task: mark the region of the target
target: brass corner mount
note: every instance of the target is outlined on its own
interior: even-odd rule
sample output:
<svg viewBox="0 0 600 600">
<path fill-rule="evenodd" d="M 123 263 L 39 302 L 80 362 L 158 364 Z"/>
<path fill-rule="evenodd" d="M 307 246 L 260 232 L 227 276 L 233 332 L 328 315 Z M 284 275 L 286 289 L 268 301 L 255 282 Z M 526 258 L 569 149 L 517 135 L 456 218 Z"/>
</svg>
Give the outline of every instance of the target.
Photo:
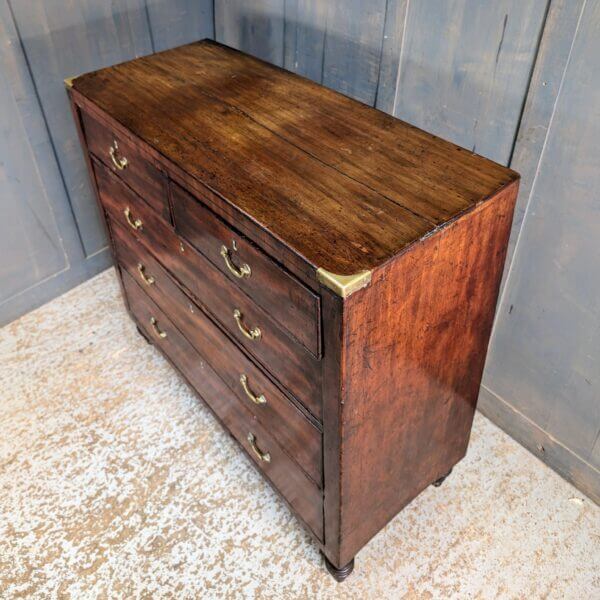
<svg viewBox="0 0 600 600">
<path fill-rule="evenodd" d="M 317 268 L 317 278 L 319 282 L 330 289 L 340 297 L 345 298 L 357 291 L 365 287 L 370 283 L 372 272 L 369 270 L 364 270 L 351 275 L 341 275 L 330 272 L 322 268 Z"/>
<path fill-rule="evenodd" d="M 69 77 L 64 79 L 65 88 L 70 89 L 73 87 L 73 81 L 78 77 L 76 76 L 72 76 L 74 77 Z"/>
</svg>

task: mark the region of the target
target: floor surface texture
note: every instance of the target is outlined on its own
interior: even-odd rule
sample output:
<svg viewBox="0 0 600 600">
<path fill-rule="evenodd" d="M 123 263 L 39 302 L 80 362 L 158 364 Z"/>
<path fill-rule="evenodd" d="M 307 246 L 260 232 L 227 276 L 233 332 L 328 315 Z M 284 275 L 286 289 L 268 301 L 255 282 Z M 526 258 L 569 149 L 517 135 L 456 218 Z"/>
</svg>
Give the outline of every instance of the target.
<svg viewBox="0 0 600 600">
<path fill-rule="evenodd" d="M 160 355 L 138 335 L 121 302 L 115 271 L 110 270 L 0 330 L 0 598 L 148 598 L 205 599 L 238 598 L 282 599 L 355 598 L 359 599 L 446 598 L 600 599 L 600 509 L 479 414 L 476 418 L 469 453 L 440 488 L 429 487 L 357 555 L 355 571 L 345 583 L 337 585 L 325 570 L 317 549 L 299 524 L 213 417 Z"/>
</svg>

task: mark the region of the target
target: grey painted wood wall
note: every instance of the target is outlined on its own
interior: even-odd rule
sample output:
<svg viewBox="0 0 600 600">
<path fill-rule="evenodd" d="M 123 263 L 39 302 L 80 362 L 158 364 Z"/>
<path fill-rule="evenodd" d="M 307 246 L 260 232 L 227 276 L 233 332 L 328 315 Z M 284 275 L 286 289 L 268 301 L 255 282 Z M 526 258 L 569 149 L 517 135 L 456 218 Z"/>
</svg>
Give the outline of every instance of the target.
<svg viewBox="0 0 600 600">
<path fill-rule="evenodd" d="M 44 0 L 0 0 L 1 77 L 0 105 L 4 143 L 0 141 L 0 195 L 3 218 L 0 224 L 0 321 L 7 321 L 100 270 L 110 263 L 90 192 L 61 82 L 64 77 L 206 36 L 210 36 L 340 91 L 520 171 L 523 177 L 507 266 L 480 399 L 480 409 L 532 451 L 596 500 L 600 499 L 600 197 L 600 37 L 600 2 L 588 0 L 237 0 Z"/>
<path fill-rule="evenodd" d="M 0 324 L 8 322 L 110 266 L 111 258 L 90 186 L 63 84 L 64 78 L 201 38 L 214 36 L 213 0 L 0 0 L 0 212 Z"/>
</svg>

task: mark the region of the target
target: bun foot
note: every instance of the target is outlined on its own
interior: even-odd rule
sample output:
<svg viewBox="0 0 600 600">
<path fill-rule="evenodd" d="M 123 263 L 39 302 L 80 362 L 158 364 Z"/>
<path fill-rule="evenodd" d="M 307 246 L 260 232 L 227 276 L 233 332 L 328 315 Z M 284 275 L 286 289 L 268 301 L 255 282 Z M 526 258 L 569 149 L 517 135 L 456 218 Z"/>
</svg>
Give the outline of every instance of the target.
<svg viewBox="0 0 600 600">
<path fill-rule="evenodd" d="M 151 341 L 142 329 L 137 325 L 136 324 L 136 328 L 139 334 L 144 338 L 147 343 L 151 345 L 152 343 Z"/>
<path fill-rule="evenodd" d="M 435 481 L 434 481 L 432 485 L 435 487 L 440 487 L 447 477 L 451 474 L 452 470 L 451 468 L 447 473 Z"/>
<path fill-rule="evenodd" d="M 354 568 L 354 558 L 344 566 L 339 568 L 335 567 L 327 558 L 324 554 L 323 556 L 325 561 L 326 567 L 329 572 L 337 582 L 343 582 L 352 572 Z"/>
</svg>

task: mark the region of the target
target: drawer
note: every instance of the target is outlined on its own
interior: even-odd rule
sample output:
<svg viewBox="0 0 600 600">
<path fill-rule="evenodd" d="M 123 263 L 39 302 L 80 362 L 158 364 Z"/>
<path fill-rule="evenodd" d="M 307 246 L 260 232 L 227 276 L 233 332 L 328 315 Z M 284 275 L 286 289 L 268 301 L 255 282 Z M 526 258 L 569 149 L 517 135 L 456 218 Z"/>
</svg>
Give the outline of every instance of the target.
<svg viewBox="0 0 600 600">
<path fill-rule="evenodd" d="M 171 320 L 253 415 L 266 428 L 285 450 L 317 484 L 322 485 L 321 432 L 279 388 L 248 358 L 229 339 L 179 287 L 158 262 L 143 246 L 138 240 L 112 221 L 111 231 L 119 263 L 138 283 Z"/>
<path fill-rule="evenodd" d="M 140 240 L 175 278 L 188 289 L 191 293 L 238 343 L 244 347 L 278 381 L 314 415 L 320 419 L 322 414 L 321 389 L 321 362 L 284 332 L 271 317 L 230 281 L 204 257 L 178 236 L 173 229 L 148 208 L 139 196 L 131 191 L 98 162 L 94 161 L 94 165 L 101 201 L 111 218 Z M 257 327 L 261 330 L 260 338 L 249 339 L 241 329 L 250 330 Z M 242 315 L 238 319 L 233 318 L 235 309 Z M 129 208 L 128 217 L 124 214 Z"/>
<path fill-rule="evenodd" d="M 142 330 L 178 369 L 219 418 L 222 423 L 242 446 L 248 455 L 318 538 L 323 540 L 323 507 L 322 492 L 281 448 L 270 434 L 235 396 L 210 366 L 195 350 L 175 326 L 144 292 L 127 272 L 123 272 L 123 281 L 131 312 Z"/>
<path fill-rule="evenodd" d="M 90 116 L 86 113 L 82 113 L 83 126 L 89 150 L 134 190 L 143 196 L 145 201 L 167 221 L 171 222 L 168 200 L 168 178 L 152 164 L 140 151 L 136 146 Z"/>
<path fill-rule="evenodd" d="M 178 185 L 172 184 L 173 217 L 176 231 L 205 256 L 224 274 L 272 316 L 287 331 L 316 356 L 320 356 L 320 301 L 319 297 L 244 237 L 233 230 L 209 209 Z"/>
</svg>

